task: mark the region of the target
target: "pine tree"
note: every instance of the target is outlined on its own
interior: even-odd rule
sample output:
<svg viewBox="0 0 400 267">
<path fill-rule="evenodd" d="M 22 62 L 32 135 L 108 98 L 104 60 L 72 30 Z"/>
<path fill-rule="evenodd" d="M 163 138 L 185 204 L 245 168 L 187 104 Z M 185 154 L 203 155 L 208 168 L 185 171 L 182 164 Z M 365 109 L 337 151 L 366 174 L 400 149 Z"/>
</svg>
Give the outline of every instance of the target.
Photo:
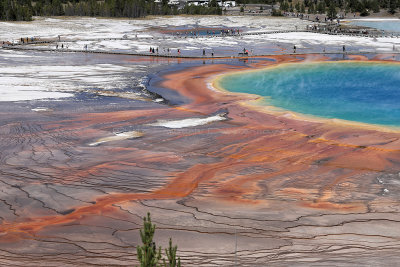
<svg viewBox="0 0 400 267">
<path fill-rule="evenodd" d="M 371 7 L 374 13 L 378 13 L 380 10 L 380 8 L 378 0 L 372 0 L 371 3 Z"/>
<path fill-rule="evenodd" d="M 305 13 L 305 6 L 303 2 L 300 8 L 300 13 Z"/>
<path fill-rule="evenodd" d="M 294 8 L 295 8 L 297 12 L 300 12 L 300 3 L 298 2 L 296 3 Z"/>
<path fill-rule="evenodd" d="M 315 5 L 313 4 L 312 3 L 308 10 L 308 13 L 311 14 L 315 14 L 316 10 L 315 12 Z"/>
<path fill-rule="evenodd" d="M 326 8 L 325 2 L 324 1 L 320 1 L 317 6 L 317 9 L 318 13 L 323 14 L 325 14 Z"/>
<path fill-rule="evenodd" d="M 391 0 L 389 4 L 389 8 L 388 12 L 392 14 L 395 14 L 396 12 L 397 4 L 396 2 L 398 1 L 394 0 Z"/>
<path fill-rule="evenodd" d="M 286 12 L 289 11 L 289 6 L 288 2 L 285 1 L 281 4 L 280 9 Z"/>
<path fill-rule="evenodd" d="M 177 246 L 172 246 L 172 241 L 171 237 L 169 241 L 169 245 L 168 249 L 165 249 L 165 253 L 166 253 L 168 259 L 168 263 L 167 263 L 164 258 L 163 261 L 164 267 L 181 267 L 180 258 L 179 256 L 177 261 L 176 256 Z"/>
<path fill-rule="evenodd" d="M 327 15 L 329 17 L 327 18 L 335 19 L 337 15 L 336 9 L 334 1 L 331 1 L 330 4 Z"/>
<path fill-rule="evenodd" d="M 159 267 L 158 261 L 159 262 L 161 258 L 161 246 L 157 251 L 155 242 L 153 242 L 153 238 L 156 226 L 151 222 L 150 213 L 148 213 L 146 217 L 143 218 L 143 229 L 140 229 L 140 234 L 143 245 L 137 247 L 137 256 L 140 263 L 140 267 Z"/>
</svg>

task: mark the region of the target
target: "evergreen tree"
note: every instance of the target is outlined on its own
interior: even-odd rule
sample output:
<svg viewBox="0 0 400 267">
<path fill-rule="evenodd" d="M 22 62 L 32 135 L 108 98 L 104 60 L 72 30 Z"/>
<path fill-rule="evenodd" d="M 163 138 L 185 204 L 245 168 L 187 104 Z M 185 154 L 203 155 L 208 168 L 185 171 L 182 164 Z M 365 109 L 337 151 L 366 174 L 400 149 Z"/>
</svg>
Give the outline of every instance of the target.
<svg viewBox="0 0 400 267">
<path fill-rule="evenodd" d="M 392 14 L 395 14 L 396 13 L 397 5 L 397 0 L 391 0 L 389 4 L 389 8 L 388 12 Z"/>
<path fill-rule="evenodd" d="M 298 1 L 295 5 L 295 8 L 297 12 L 300 12 L 300 4 Z"/>
<path fill-rule="evenodd" d="M 326 10 L 326 6 L 324 1 L 320 1 L 317 6 L 317 9 L 318 13 L 323 14 L 325 14 Z"/>
<path fill-rule="evenodd" d="M 282 1 L 280 8 L 281 10 L 286 12 L 289 11 L 289 3 L 285 1 L 283 3 Z"/>
<path fill-rule="evenodd" d="M 12 9 L 12 12 L 9 14 L 12 15 L 12 20 L 24 20 L 28 21 L 32 20 L 32 14 L 31 9 L 32 7 L 30 1 L 13 0 L 9 2 Z"/>
<path fill-rule="evenodd" d="M 311 4 L 309 8 L 308 9 L 308 14 L 314 14 L 315 12 L 315 8 L 314 4 Z"/>
<path fill-rule="evenodd" d="M 137 247 L 137 256 L 140 263 L 140 267 L 159 267 L 158 261 L 159 262 L 161 258 L 161 246 L 157 251 L 155 242 L 153 242 L 153 239 L 156 226 L 151 222 L 150 213 L 147 213 L 147 219 L 145 216 L 143 219 L 143 229 L 140 229 L 140 234 L 143 245 Z"/>
<path fill-rule="evenodd" d="M 305 13 L 305 6 L 303 2 L 300 8 L 300 13 Z"/>
<path fill-rule="evenodd" d="M 327 18 L 335 19 L 337 15 L 336 8 L 334 1 L 331 1 L 330 4 L 327 15 L 329 17 Z"/>
<path fill-rule="evenodd" d="M 378 13 L 380 10 L 380 8 L 378 0 L 372 0 L 370 3 L 370 7 L 374 13 Z"/>
<path fill-rule="evenodd" d="M 177 260 L 176 257 L 177 246 L 172 246 L 172 240 L 171 237 L 169 241 L 169 245 L 168 249 L 165 249 L 165 252 L 167 256 L 168 262 L 169 263 L 167 263 L 164 258 L 163 261 L 164 267 L 181 267 L 180 258 L 179 256 Z"/>
</svg>

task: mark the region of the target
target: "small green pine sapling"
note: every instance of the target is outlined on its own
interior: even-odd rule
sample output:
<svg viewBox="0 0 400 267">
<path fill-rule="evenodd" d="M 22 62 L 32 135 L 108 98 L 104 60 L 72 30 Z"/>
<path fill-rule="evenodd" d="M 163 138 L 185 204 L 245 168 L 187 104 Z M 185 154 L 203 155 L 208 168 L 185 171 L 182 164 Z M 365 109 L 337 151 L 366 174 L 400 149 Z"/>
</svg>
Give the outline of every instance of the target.
<svg viewBox="0 0 400 267">
<path fill-rule="evenodd" d="M 164 258 L 163 261 L 164 267 L 181 267 L 180 258 L 179 256 L 177 260 L 176 257 L 177 246 L 172 246 L 172 240 L 171 237 L 169 241 L 169 245 L 168 249 L 165 249 L 165 252 L 167 256 L 168 260 L 168 263 Z"/>
<path fill-rule="evenodd" d="M 137 247 L 137 257 L 140 263 L 140 267 L 156 267 L 160 266 L 159 262 L 161 258 L 161 246 L 157 250 L 155 242 L 153 242 L 153 238 L 156 226 L 151 222 L 150 213 L 148 213 L 146 217 L 148 218 L 144 217 L 143 222 L 143 229 L 140 229 L 140 234 L 143 245 Z"/>
</svg>

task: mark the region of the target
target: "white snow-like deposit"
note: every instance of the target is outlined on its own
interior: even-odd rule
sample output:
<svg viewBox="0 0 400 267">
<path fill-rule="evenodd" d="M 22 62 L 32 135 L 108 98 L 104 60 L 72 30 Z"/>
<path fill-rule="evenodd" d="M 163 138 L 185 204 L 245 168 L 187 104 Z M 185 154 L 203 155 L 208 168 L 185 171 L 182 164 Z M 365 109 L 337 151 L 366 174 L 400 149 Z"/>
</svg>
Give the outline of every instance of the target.
<svg viewBox="0 0 400 267">
<path fill-rule="evenodd" d="M 19 22 L 15 23 L 11 22 L 0 22 L 0 39 L 18 39 L 22 37 L 35 37 L 52 38 L 60 36 L 62 38 L 77 38 L 81 39 L 94 38 L 120 38 L 125 34 L 126 34 L 143 29 L 144 28 L 133 25 L 130 20 L 124 19 L 107 19 L 85 18 L 66 18 L 62 19 L 46 18 L 40 18 L 40 17 L 31 22 Z"/>
<path fill-rule="evenodd" d="M 113 136 L 106 137 L 98 139 L 97 141 L 89 144 L 89 146 L 97 146 L 103 143 L 105 143 L 115 141 L 119 141 L 124 140 L 137 138 L 143 136 L 143 133 L 136 131 L 128 131 L 130 132 L 125 132 L 117 133 Z"/>
<path fill-rule="evenodd" d="M 46 89 L 42 87 L 32 86 L 18 86 L 10 84 L 3 85 L 1 80 L 0 85 L 0 102 L 9 101 L 37 100 L 42 99 L 49 99 L 47 98 L 53 99 L 71 97 L 74 95 L 69 93 L 56 92 L 46 91 Z"/>
<path fill-rule="evenodd" d="M 199 56 L 204 48 L 209 55 L 213 51 L 216 56 L 236 56 L 244 47 L 256 55 L 278 53 L 285 51 L 291 51 L 294 44 L 300 49 L 307 48 L 301 52 L 320 52 L 324 46 L 328 51 L 330 46 L 335 47 L 345 45 L 359 51 L 377 52 L 390 51 L 400 43 L 400 38 L 377 38 L 331 35 L 303 32 L 295 32 L 291 33 L 225 37 L 217 37 L 179 38 L 161 33 L 162 30 L 205 28 L 216 27 L 240 28 L 248 32 L 268 32 L 280 30 L 304 30 L 311 22 L 295 18 L 244 16 L 175 16 L 171 17 L 152 17 L 144 19 L 108 19 L 86 18 L 65 18 L 61 19 L 47 18 L 38 18 L 32 22 L 0 22 L 0 40 L 17 40 L 22 37 L 40 36 L 44 38 L 61 36 L 61 40 L 74 40 L 74 42 L 58 42 L 59 48 L 63 43 L 64 49 L 73 50 L 82 50 L 87 44 L 89 50 L 122 51 L 137 53 L 149 53 L 149 47 L 159 48 L 159 54 L 167 54 L 167 49 L 170 49 L 170 55 L 176 55 L 179 48 L 182 55 Z M 23 56 L 23 54 L 9 54 L 8 58 Z M 130 40 L 117 39 L 127 35 Z M 50 44 L 49 48 L 55 49 L 56 44 Z"/>
<path fill-rule="evenodd" d="M 391 51 L 393 48 L 393 44 L 398 45 L 400 44 L 400 38 L 392 38 L 388 37 L 376 38 L 371 38 L 354 36 L 340 35 L 331 35 L 314 33 L 306 32 L 294 32 L 292 33 L 283 33 L 271 34 L 267 36 L 268 40 L 278 43 L 285 43 L 296 44 L 303 43 L 303 46 L 311 45 L 318 46 L 327 46 L 331 45 L 336 46 L 346 45 L 354 47 L 366 48 L 370 47 L 371 48 L 379 49 L 381 51 Z M 253 39 L 252 36 L 246 36 L 246 39 Z"/>
<path fill-rule="evenodd" d="M 51 111 L 53 110 L 46 107 L 37 107 L 30 110 L 33 110 L 31 111 L 40 112 L 46 112 Z"/>
<path fill-rule="evenodd" d="M 110 95 L 113 89 L 118 88 L 123 88 L 132 82 L 132 78 L 124 78 L 125 73 L 142 73 L 147 67 L 142 65 L 124 65 L 104 64 L 82 65 L 64 65 L 62 61 L 51 61 L 51 65 L 45 65 L 45 63 L 30 63 L 29 56 L 26 60 L 23 55 L 29 55 L 29 51 L 16 51 L 0 50 L 0 101 L 17 101 L 28 100 L 51 99 L 73 97 L 74 93 L 90 91 L 99 94 Z M 16 57 L 11 56 L 15 52 Z M 124 92 L 126 95 L 130 92 Z M 112 96 L 118 96 L 116 93 Z M 39 57 L 35 54 L 35 58 Z M 17 60 L 16 62 L 11 60 Z"/>
<path fill-rule="evenodd" d="M 226 120 L 227 119 L 223 116 L 226 114 L 220 114 L 212 116 L 211 116 L 204 118 L 191 118 L 179 120 L 157 120 L 157 122 L 148 125 L 153 126 L 158 126 L 175 129 L 182 128 L 192 127 L 197 126 L 208 124 L 213 122 Z"/>
<path fill-rule="evenodd" d="M 72 97 L 73 94 L 66 92 L 61 92 L 58 90 L 54 90 L 55 85 L 50 83 L 46 81 L 42 82 L 39 80 L 23 76 L 27 73 L 25 73 L 23 68 L 20 69 L 21 75 L 20 77 L 13 76 L 6 73 L 7 74 L 2 73 L 2 68 L 0 67 L 1 78 L 0 81 L 0 102 L 5 101 L 11 101 L 34 100 L 50 98 L 52 99 L 61 98 Z"/>
</svg>

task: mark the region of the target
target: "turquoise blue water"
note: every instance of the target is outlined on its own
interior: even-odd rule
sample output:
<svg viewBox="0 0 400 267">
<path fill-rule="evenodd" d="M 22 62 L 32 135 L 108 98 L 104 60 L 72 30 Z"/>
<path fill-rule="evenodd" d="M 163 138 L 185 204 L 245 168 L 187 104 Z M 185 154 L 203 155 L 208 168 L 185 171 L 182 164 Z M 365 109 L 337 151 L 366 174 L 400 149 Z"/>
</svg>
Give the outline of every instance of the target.
<svg viewBox="0 0 400 267">
<path fill-rule="evenodd" d="M 368 27 L 377 29 L 382 30 L 389 32 L 395 32 L 400 33 L 400 20 L 371 21 L 366 21 L 356 20 L 351 22 L 351 24 L 355 24 L 353 25 Z"/>
<path fill-rule="evenodd" d="M 266 104 L 300 113 L 327 118 L 335 118 L 366 123 L 400 127 L 400 64 L 362 63 L 337 63 L 305 63 L 287 64 L 277 67 L 254 72 L 246 72 L 239 74 L 223 76 L 219 81 L 219 85 L 229 91 L 255 94 L 265 96 Z"/>
</svg>

